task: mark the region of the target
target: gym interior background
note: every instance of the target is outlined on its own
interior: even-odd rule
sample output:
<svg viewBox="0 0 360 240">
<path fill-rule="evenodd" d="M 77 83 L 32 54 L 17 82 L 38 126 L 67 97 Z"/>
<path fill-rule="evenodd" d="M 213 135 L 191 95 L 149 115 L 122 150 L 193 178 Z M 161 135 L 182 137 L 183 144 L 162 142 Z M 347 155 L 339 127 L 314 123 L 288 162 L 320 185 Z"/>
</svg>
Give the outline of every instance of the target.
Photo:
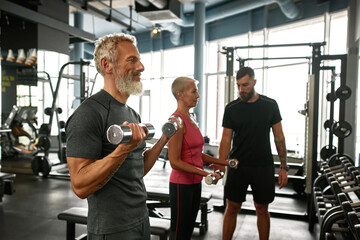
<svg viewBox="0 0 360 240">
<path fill-rule="evenodd" d="M 273 222 L 272 227 L 276 229 L 277 222 L 286 219 L 294 224 L 302 224 L 297 235 L 283 237 L 305 236 L 311 239 L 330 237 L 359 239 L 354 221 L 346 211 L 331 184 L 332 177 L 340 172 L 349 175 L 345 183 L 337 177 L 342 189 L 355 212 L 358 199 L 356 170 L 359 164 L 360 148 L 360 134 L 357 128 L 359 108 L 358 87 L 359 73 L 360 2 L 356 0 L 214 0 L 207 1 L 167 0 L 152 1 L 147 0 L 51 0 L 0 0 L 1 28 L 0 36 L 2 84 L 1 105 L 1 174 L 0 233 L 1 239 L 16 239 L 22 237 L 15 226 L 17 219 L 26 220 L 27 239 L 65 239 L 65 223 L 57 219 L 57 214 L 69 207 L 86 205 L 72 194 L 66 169 L 64 123 L 80 103 L 102 87 L 102 76 L 97 74 L 93 62 L 94 40 L 106 34 L 117 32 L 131 33 L 137 37 L 139 50 L 145 70 L 142 76 L 145 92 L 141 97 L 131 96 L 127 104 L 140 113 L 143 122 L 151 122 L 156 129 L 155 138 L 160 136 L 162 125 L 176 108 L 176 102 L 169 89 L 176 76 L 188 76 L 199 80 L 200 102 L 194 111 L 203 134 L 208 139 L 203 151 L 216 156 L 222 132 L 221 126 L 224 106 L 237 97 L 234 74 L 242 65 L 254 67 L 257 81 L 256 91 L 275 99 L 280 107 L 291 169 L 289 173 L 290 188 L 288 194 L 279 194 L 278 199 L 290 199 L 290 203 L 279 200 L 282 206 L 288 204 L 290 211 L 272 209 Z M 196 239 L 220 239 L 222 228 L 214 227 L 211 221 L 222 222 L 222 185 L 215 188 L 204 187 L 213 194 L 207 206 L 214 211 L 209 214 L 209 228 L 202 225 Z M 160 168 L 155 167 L 153 175 L 162 174 L 162 182 L 166 182 L 170 166 L 164 151 Z M 238 231 L 238 239 L 251 239 L 254 235 L 254 226 Z M 67 197 L 55 205 L 48 196 L 62 191 Z M 149 186 L 158 186 L 151 174 L 146 179 Z M 31 228 L 32 218 L 44 223 Z M 273 239 L 283 239 L 272 229 Z M 253 208 L 241 212 L 251 216 Z M 24 218 L 24 212 L 34 216 Z M 25 201 L 27 208 L 19 208 Z"/>
</svg>

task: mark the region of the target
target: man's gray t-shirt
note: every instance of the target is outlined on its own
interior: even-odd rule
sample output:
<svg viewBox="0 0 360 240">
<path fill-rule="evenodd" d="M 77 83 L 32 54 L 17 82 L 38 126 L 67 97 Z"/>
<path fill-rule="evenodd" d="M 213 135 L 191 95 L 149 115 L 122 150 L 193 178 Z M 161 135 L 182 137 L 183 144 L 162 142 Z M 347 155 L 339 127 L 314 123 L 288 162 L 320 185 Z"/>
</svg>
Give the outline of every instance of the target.
<svg viewBox="0 0 360 240">
<path fill-rule="evenodd" d="M 143 142 L 131 153 L 127 157 L 118 170 L 109 181 L 99 190 L 87 197 L 89 207 L 87 225 L 89 232 L 97 234 L 104 234 L 113 233 L 130 229 L 139 224 L 141 224 L 148 213 L 146 202 L 147 194 L 143 180 L 144 172 L 143 152 L 146 144 Z M 107 139 L 106 134 L 108 127 L 114 124 L 121 124 L 125 121 L 132 123 L 137 123 L 141 122 L 140 116 L 132 109 L 125 104 L 120 103 L 104 90 L 101 91 L 84 101 L 68 120 L 66 125 L 67 143 L 67 157 L 72 157 L 96 159 L 101 159 L 111 153 L 117 146 L 110 144 Z"/>
</svg>

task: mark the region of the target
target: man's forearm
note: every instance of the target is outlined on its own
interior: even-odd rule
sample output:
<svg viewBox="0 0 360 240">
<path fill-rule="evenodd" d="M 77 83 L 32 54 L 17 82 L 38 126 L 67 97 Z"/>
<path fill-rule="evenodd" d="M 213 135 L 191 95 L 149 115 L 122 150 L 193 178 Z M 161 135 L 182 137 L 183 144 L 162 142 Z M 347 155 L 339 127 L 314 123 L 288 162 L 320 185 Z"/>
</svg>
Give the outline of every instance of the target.
<svg viewBox="0 0 360 240">
<path fill-rule="evenodd" d="M 277 150 L 281 165 L 287 165 L 287 152 L 286 148 L 285 139 L 275 139 L 275 143 Z"/>
<path fill-rule="evenodd" d="M 150 170 L 153 166 L 158 158 L 162 150 L 168 141 L 167 137 L 166 136 L 162 134 L 161 138 L 153 145 L 153 147 L 144 151 L 144 175 L 146 175 Z"/>
<path fill-rule="evenodd" d="M 67 157 L 68 166 L 72 185 L 74 191 L 76 195 L 83 199 L 98 190 L 102 188 L 111 178 L 119 168 L 125 160 L 127 153 L 123 153 L 125 154 L 115 156 L 111 154 L 102 159 L 98 160 L 91 159 L 79 158 Z"/>
<path fill-rule="evenodd" d="M 227 159 L 229 155 L 231 146 L 229 145 L 231 145 L 231 141 L 224 140 L 222 141 L 221 142 L 219 148 L 219 159 L 223 161 Z"/>
</svg>

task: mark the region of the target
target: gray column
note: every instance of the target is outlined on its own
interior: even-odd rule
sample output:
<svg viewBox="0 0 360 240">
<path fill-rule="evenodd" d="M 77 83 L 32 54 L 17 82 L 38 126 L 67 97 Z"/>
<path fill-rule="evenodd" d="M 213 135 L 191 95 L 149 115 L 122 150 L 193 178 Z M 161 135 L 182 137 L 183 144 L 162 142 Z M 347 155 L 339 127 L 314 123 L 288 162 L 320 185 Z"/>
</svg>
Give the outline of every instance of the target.
<svg viewBox="0 0 360 240">
<path fill-rule="evenodd" d="M 74 59 L 71 60 L 73 61 L 79 61 L 84 58 L 84 43 L 80 42 L 81 43 L 74 43 Z M 81 102 L 80 98 L 81 94 L 81 88 L 80 81 L 75 81 L 74 84 L 74 95 L 76 98 L 73 103 L 73 108 L 75 109 L 79 106 Z M 83 13 L 77 11 L 74 15 L 74 24 L 76 28 L 83 29 L 84 27 L 84 18 Z M 79 75 L 80 77 L 80 66 L 78 65 L 74 65 L 74 75 Z"/>
<path fill-rule="evenodd" d="M 357 107 L 358 78 L 359 54 L 359 37 L 356 33 L 359 31 L 360 27 L 359 17 L 360 11 L 359 1 L 351 0 L 350 2 L 348 14 L 348 24 L 347 47 L 347 52 L 348 56 L 347 61 L 347 75 L 346 84 L 351 88 L 352 92 L 351 97 L 346 100 L 345 111 L 345 120 L 351 124 L 352 128 L 352 134 L 345 139 L 344 150 L 345 153 L 350 155 L 356 163 L 358 158 L 355 154 L 356 147 L 357 119 L 357 112 L 356 105 Z"/>
<path fill-rule="evenodd" d="M 195 8 L 194 31 L 194 78 L 199 81 L 198 87 L 199 95 L 200 93 L 200 98 L 197 106 L 194 110 L 195 114 L 196 114 L 200 129 L 202 132 L 205 125 L 205 115 L 204 117 L 205 112 L 204 109 L 206 98 L 204 82 L 204 68 L 203 70 L 204 62 L 204 57 L 205 35 L 205 2 L 195 2 Z"/>
</svg>

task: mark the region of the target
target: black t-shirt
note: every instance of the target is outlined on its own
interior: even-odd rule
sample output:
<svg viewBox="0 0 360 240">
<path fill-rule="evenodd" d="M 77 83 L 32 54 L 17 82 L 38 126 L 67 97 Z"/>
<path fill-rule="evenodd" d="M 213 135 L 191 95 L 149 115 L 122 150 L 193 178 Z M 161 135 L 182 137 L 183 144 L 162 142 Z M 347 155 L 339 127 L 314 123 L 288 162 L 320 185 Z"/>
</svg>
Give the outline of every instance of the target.
<svg viewBox="0 0 360 240">
<path fill-rule="evenodd" d="M 127 157 L 118 170 L 104 187 L 87 197 L 89 207 L 87 228 L 89 232 L 97 234 L 105 234 L 117 232 L 129 229 L 141 223 L 147 215 L 147 208 L 146 204 L 147 194 L 143 180 L 144 172 L 143 152 L 146 144 L 143 142 L 132 152 Z M 108 142 L 106 134 L 108 127 L 114 124 L 121 124 L 125 121 L 132 123 L 137 123 L 141 122 L 140 116 L 131 108 L 125 104 L 120 103 L 104 90 L 102 90 L 89 98 L 80 105 L 68 120 L 66 125 L 67 141 L 67 157 L 89 158 L 97 160 L 106 156 L 114 150 L 117 146 L 113 145 Z"/>
<path fill-rule="evenodd" d="M 250 103 L 241 101 L 239 98 L 229 103 L 225 109 L 222 126 L 233 130 L 233 142 L 231 151 L 229 157 L 238 159 L 240 164 L 244 166 L 273 166 L 273 160 L 270 142 L 270 130 L 272 126 L 282 120 L 278 106 L 276 101 L 263 95 L 259 95 L 259 99 L 257 101 Z"/>
</svg>

